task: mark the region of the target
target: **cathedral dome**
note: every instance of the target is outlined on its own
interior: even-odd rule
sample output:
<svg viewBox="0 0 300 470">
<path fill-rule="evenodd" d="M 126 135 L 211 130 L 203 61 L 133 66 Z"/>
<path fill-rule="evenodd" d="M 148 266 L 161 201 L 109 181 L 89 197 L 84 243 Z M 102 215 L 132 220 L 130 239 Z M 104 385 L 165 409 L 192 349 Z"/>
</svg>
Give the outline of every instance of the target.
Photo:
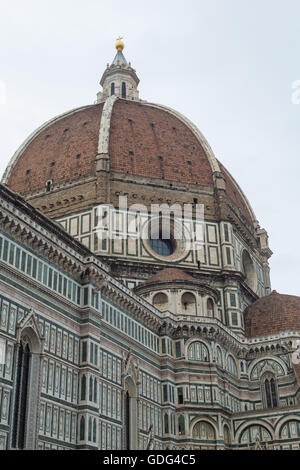
<svg viewBox="0 0 300 470">
<path fill-rule="evenodd" d="M 295 331 L 300 330 L 300 297 L 296 296 L 279 294 L 274 290 L 270 295 L 261 298 L 246 308 L 244 313 L 245 325 L 245 334 L 249 337 L 255 337 L 264 336 L 267 334 L 277 334 L 286 331 Z"/>
<path fill-rule="evenodd" d="M 216 159 L 204 137 L 193 124 L 177 112 L 162 106 L 139 101 L 122 99 L 114 96 L 114 100 L 108 99 L 103 103 L 78 108 L 53 119 L 34 132 L 17 151 L 6 170 L 3 182 L 13 190 L 24 195 L 33 194 L 40 191 L 45 192 L 48 183 L 53 188 L 69 183 L 95 176 L 97 171 L 97 158 L 107 152 L 109 156 L 109 172 L 136 176 L 168 182 L 170 189 L 174 190 L 177 183 L 184 185 L 194 185 L 200 188 L 215 188 L 217 179 L 225 190 L 229 204 L 233 204 L 237 212 L 249 226 L 254 226 L 255 217 L 246 197 L 232 177 Z"/>
<path fill-rule="evenodd" d="M 71 110 L 47 122 L 30 135 L 13 156 L 2 179 L 9 188 L 22 195 L 38 209 L 52 218 L 57 218 L 80 211 L 89 210 L 99 204 L 108 203 L 118 207 L 119 196 L 126 194 L 131 204 L 141 203 L 146 205 L 166 203 L 170 206 L 174 204 L 203 204 L 206 218 L 213 221 L 222 220 L 234 221 L 240 230 L 247 232 L 247 240 L 255 238 L 258 224 L 249 202 L 235 180 L 216 158 L 206 139 L 196 126 L 184 116 L 171 108 L 141 100 L 138 92 L 139 78 L 123 54 L 124 44 L 119 36 L 116 45 L 117 52 L 113 61 L 105 70 L 100 81 L 103 90 L 98 93 L 96 103 Z"/>
</svg>

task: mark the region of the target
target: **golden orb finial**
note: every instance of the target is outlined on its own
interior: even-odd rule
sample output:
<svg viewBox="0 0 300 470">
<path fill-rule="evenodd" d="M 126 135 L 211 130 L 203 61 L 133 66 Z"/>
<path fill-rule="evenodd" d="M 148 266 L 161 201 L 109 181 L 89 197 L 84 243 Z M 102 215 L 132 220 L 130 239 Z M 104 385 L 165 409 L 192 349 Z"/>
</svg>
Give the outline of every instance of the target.
<svg viewBox="0 0 300 470">
<path fill-rule="evenodd" d="M 117 39 L 117 41 L 115 45 L 115 47 L 117 50 L 122 52 L 125 46 L 123 41 L 121 40 L 123 39 L 120 35 Z"/>
</svg>

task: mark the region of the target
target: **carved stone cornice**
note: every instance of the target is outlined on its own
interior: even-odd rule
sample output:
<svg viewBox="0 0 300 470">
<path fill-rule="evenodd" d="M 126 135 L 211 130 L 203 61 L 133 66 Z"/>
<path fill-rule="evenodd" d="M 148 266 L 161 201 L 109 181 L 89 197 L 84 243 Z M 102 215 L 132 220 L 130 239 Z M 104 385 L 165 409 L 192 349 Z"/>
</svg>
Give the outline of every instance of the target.
<svg viewBox="0 0 300 470">
<path fill-rule="evenodd" d="M 177 280 L 148 282 L 138 286 L 134 288 L 134 292 L 139 295 L 147 293 L 164 289 L 175 289 L 173 290 L 182 289 L 188 289 L 199 293 L 203 295 L 208 295 L 214 298 L 215 301 L 218 302 L 220 297 L 219 291 L 210 286 L 207 282 L 203 283 L 196 278 L 195 281 L 191 280 Z"/>
</svg>

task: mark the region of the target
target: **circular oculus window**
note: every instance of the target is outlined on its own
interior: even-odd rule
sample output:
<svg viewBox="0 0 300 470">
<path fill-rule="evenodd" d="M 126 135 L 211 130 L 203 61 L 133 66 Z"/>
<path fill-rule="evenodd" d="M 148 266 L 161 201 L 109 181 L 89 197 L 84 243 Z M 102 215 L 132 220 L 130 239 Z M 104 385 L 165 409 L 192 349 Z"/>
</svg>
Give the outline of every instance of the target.
<svg viewBox="0 0 300 470">
<path fill-rule="evenodd" d="M 145 223 L 142 229 L 142 238 L 145 248 L 151 255 L 157 259 L 164 260 L 169 262 L 177 261 L 187 256 L 191 248 L 191 242 L 188 230 L 178 221 L 165 217 L 153 217 Z M 163 223 L 168 229 L 163 234 L 162 230 Z"/>
</svg>

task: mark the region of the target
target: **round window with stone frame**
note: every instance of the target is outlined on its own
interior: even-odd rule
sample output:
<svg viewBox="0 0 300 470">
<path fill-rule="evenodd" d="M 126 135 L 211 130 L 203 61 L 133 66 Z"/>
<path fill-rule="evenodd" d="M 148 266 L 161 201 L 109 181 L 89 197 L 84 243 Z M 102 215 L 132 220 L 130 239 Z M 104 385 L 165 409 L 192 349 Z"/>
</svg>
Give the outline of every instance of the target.
<svg viewBox="0 0 300 470">
<path fill-rule="evenodd" d="M 173 262 L 181 260 L 190 254 L 191 247 L 191 235 L 183 222 L 168 216 L 153 216 L 144 223 L 141 232 L 142 241 L 145 249 L 151 256 L 162 261 Z"/>
</svg>

